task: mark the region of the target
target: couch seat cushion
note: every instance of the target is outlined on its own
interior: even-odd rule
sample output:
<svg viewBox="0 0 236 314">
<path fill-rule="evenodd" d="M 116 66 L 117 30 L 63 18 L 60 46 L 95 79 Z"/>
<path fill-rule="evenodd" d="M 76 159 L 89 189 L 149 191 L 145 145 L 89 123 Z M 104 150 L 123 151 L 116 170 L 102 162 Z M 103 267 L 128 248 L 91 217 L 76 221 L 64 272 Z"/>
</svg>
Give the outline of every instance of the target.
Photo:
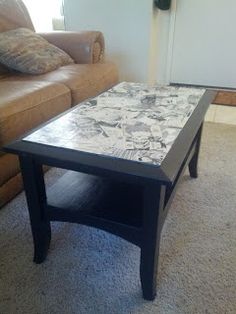
<svg viewBox="0 0 236 314">
<path fill-rule="evenodd" d="M 117 69 L 115 65 L 111 63 L 104 63 L 102 64 L 80 64 L 64 66 L 58 69 L 59 75 L 52 72 L 45 75 L 45 80 L 49 79 L 51 81 L 63 82 L 66 86 L 70 88 L 72 97 L 73 106 L 88 98 L 94 97 L 115 85 L 118 81 L 118 74 Z"/>
<path fill-rule="evenodd" d="M 118 81 L 118 74 L 117 67 L 112 63 L 99 63 L 97 64 L 76 64 L 64 66 L 54 71 L 42 75 L 32 76 L 21 74 L 14 75 L 12 78 L 7 78 L 7 80 L 13 80 L 17 79 L 24 80 L 28 80 L 29 78 L 33 80 L 38 80 L 55 82 L 64 84 L 71 90 L 72 100 L 73 105 L 77 104 L 86 99 L 93 97 L 115 85 Z"/>
<path fill-rule="evenodd" d="M 18 156 L 11 154 L 5 154 L 2 156 L 0 156 L 0 174 L 1 172 L 0 181 L 0 186 L 2 185 L 10 179 L 8 178 L 11 178 L 18 174 L 20 170 L 18 159 Z"/>
<path fill-rule="evenodd" d="M 71 97 L 69 89 L 62 84 L 57 84 L 48 82 L 28 81 L 8 81 L 0 80 L 0 93 L 1 97 L 0 106 L 0 148 L 6 143 L 15 139 L 35 127 L 69 108 L 71 103 Z"/>
</svg>

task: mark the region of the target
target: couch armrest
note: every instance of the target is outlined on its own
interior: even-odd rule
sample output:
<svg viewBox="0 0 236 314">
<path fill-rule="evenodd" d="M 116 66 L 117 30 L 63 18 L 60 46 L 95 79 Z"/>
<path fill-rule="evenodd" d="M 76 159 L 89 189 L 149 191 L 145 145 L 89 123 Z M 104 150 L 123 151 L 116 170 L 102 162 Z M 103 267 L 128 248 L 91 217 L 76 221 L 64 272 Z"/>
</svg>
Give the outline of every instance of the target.
<svg viewBox="0 0 236 314">
<path fill-rule="evenodd" d="M 76 63 L 85 64 L 98 63 L 102 61 L 104 56 L 104 46 L 105 48 L 103 33 L 96 31 L 73 32 L 67 31 L 53 31 L 55 32 L 41 33 L 37 33 L 40 35 L 52 44 L 58 47 L 68 53 Z"/>
</svg>

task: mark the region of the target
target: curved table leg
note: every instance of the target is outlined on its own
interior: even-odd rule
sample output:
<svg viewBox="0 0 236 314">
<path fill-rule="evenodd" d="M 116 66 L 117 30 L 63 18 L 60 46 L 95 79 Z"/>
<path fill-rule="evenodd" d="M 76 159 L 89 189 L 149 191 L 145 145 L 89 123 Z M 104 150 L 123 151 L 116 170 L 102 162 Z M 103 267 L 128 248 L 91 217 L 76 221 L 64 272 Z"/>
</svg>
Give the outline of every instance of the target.
<svg viewBox="0 0 236 314">
<path fill-rule="evenodd" d="M 37 164 L 32 158 L 28 156 L 23 155 L 19 157 L 22 174 L 29 212 L 32 232 L 34 245 L 34 263 L 41 263 L 45 260 L 50 243 L 51 237 L 51 231 L 50 222 L 47 218 L 45 212 L 46 196 L 44 178 L 42 167 L 42 165 Z"/>
<path fill-rule="evenodd" d="M 156 293 L 156 285 L 157 277 L 158 261 L 160 240 L 161 228 L 161 218 L 162 212 L 164 208 L 165 192 L 166 187 L 161 185 L 159 186 L 155 185 L 145 187 L 144 194 L 143 222 L 142 236 L 141 251 L 140 272 L 141 282 L 143 293 L 144 299 L 149 300 L 154 300 Z"/>
<path fill-rule="evenodd" d="M 203 127 L 203 125 L 202 123 L 198 131 L 197 136 L 196 143 L 196 147 L 195 152 L 192 158 L 189 163 L 189 168 L 190 176 L 193 178 L 197 178 L 198 176 L 198 160 L 200 148 L 201 140 L 202 131 Z"/>
</svg>

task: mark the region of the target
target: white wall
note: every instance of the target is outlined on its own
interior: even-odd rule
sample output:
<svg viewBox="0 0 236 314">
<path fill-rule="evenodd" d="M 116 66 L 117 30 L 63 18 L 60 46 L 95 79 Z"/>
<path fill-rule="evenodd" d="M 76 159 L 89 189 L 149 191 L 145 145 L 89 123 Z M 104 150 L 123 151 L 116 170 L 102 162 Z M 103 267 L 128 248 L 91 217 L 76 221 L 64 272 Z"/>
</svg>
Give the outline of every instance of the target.
<svg viewBox="0 0 236 314">
<path fill-rule="evenodd" d="M 157 8 L 153 6 L 153 9 L 151 19 L 150 37 L 149 56 L 149 62 L 148 83 L 152 84 L 156 83 L 157 79 L 156 75 L 157 71 L 158 63 L 158 20 L 159 12 Z"/>
<path fill-rule="evenodd" d="M 171 17 L 170 15 L 170 11 L 163 11 L 159 10 L 158 12 L 157 23 L 157 64 L 156 79 L 157 83 L 164 85 L 165 84 L 169 84 L 169 72 L 168 74 L 169 67 L 169 63 L 168 65 L 170 54 L 170 44 L 169 40 L 170 32 L 170 21 Z"/>
<path fill-rule="evenodd" d="M 153 8 L 153 0 L 64 0 L 64 6 L 65 24 L 66 30 L 99 30 L 104 33 L 106 44 L 106 52 L 107 58 L 115 62 L 119 68 L 121 80 L 145 82 L 156 80 L 157 54 L 157 10 Z"/>
</svg>

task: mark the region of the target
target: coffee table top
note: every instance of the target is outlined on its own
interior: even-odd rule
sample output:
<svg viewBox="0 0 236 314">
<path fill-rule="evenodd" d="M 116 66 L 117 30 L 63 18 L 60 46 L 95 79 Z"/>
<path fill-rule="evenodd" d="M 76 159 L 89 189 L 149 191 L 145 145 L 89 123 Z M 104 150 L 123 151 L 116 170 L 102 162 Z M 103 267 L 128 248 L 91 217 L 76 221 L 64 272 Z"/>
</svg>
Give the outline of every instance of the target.
<svg viewBox="0 0 236 314">
<path fill-rule="evenodd" d="M 36 143 L 99 155 L 103 155 L 126 160 L 150 164 L 156 166 L 160 166 L 165 157 L 197 106 L 201 97 L 202 97 L 206 89 L 167 86 L 165 87 L 149 87 L 143 84 L 123 82 L 97 97 L 89 100 L 77 106 L 72 110 L 51 122 L 40 128 L 33 133 L 23 138 L 23 141 Z"/>
</svg>

